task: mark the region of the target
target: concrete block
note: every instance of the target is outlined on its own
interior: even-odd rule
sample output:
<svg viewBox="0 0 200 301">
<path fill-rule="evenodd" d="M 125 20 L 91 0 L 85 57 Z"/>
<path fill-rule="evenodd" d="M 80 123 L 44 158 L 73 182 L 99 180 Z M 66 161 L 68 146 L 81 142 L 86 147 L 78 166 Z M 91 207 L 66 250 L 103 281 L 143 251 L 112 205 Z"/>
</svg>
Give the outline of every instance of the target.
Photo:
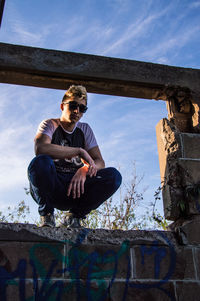
<svg viewBox="0 0 200 301">
<path fill-rule="evenodd" d="M 194 184 L 200 182 L 200 158 L 199 160 L 183 159 L 180 158 L 178 161 L 179 167 L 180 165 L 183 171 L 183 174 L 182 174 L 184 177 L 183 181 L 185 185 L 190 185 L 194 183 Z"/>
<path fill-rule="evenodd" d="M 197 277 L 199 281 L 200 279 L 200 249 L 199 248 L 195 248 L 194 251 L 195 259 L 196 263 Z"/>
<path fill-rule="evenodd" d="M 110 301 L 109 295 L 110 293 L 109 282 L 100 280 L 88 282 L 80 280 L 75 281 L 71 281 L 57 280 L 51 279 L 48 281 L 44 280 L 39 280 L 35 283 L 31 280 L 27 280 L 21 281 L 17 280 L 9 283 L 5 288 L 1 287 L 0 294 L 0 300 L 5 301 L 18 301 L 33 300 L 37 301 L 42 300 L 46 301 L 50 300 L 54 301 L 55 300 L 64 301 L 68 300 L 72 301 L 101 300 L 106 301 Z"/>
<path fill-rule="evenodd" d="M 193 187 L 195 184 L 200 183 L 200 160 L 183 159 L 179 159 L 178 162 L 178 163 L 181 168 L 183 172 L 182 176 L 183 180 L 183 184 L 185 188 Z M 200 198 L 198 195 L 196 199 L 195 200 L 193 196 L 189 197 L 191 196 L 187 197 L 187 204 L 188 208 L 187 209 L 187 214 L 188 216 L 197 214 L 198 216 L 200 213 Z"/>
<path fill-rule="evenodd" d="M 166 172 L 168 174 L 167 179 L 168 179 L 166 183 L 163 188 L 163 196 L 165 215 L 167 219 L 176 220 L 181 217 L 180 207 L 179 204 L 185 201 L 185 209 L 184 216 L 199 215 L 200 213 L 200 198 L 195 198 L 186 196 L 186 189 L 191 188 L 195 185 L 200 182 L 200 160 L 194 159 L 187 159 L 179 158 L 172 164 L 171 162 L 171 170 Z M 173 168 L 173 173 L 171 172 Z M 179 181 L 177 180 L 179 177 Z"/>
<path fill-rule="evenodd" d="M 173 186 L 169 185 L 166 184 L 163 188 L 162 193 L 164 209 L 164 214 L 166 219 L 173 220 L 177 220 L 180 216 L 180 208 L 178 204 L 182 201 L 183 197 L 183 189 L 179 187 L 175 184 L 175 189 Z M 177 169 L 177 174 L 178 172 L 178 167 Z M 173 176 L 176 177 L 176 174 Z"/>
<path fill-rule="evenodd" d="M 177 282 L 176 285 L 177 301 L 199 301 L 200 299 L 200 283 L 194 282 Z"/>
<path fill-rule="evenodd" d="M 50 300 L 54 301 L 55 300 L 64 301 L 68 300 L 73 301 L 91 301 L 95 300 L 110 301 L 109 296 L 109 282 L 100 280 L 96 281 L 83 281 L 78 279 L 73 281 L 63 280 L 51 280 L 48 282 L 42 281 L 38 281 L 38 285 L 35 289 L 31 300 Z"/>
<path fill-rule="evenodd" d="M 127 274 L 128 265 L 130 260 L 130 249 L 126 242 L 125 242 L 120 245 L 122 246 L 104 245 L 82 245 L 70 247 L 67 253 L 66 262 L 66 269 L 65 278 L 76 279 L 76 278 L 93 280 L 94 279 L 106 279 L 125 278 Z"/>
<path fill-rule="evenodd" d="M 181 228 L 181 232 L 183 233 L 187 244 L 190 245 L 200 245 L 200 216 L 196 215 L 198 216 L 194 216 L 189 220 L 185 221 L 180 228 Z"/>
<path fill-rule="evenodd" d="M 72 281 L 68 282 L 68 281 L 63 282 L 63 287 L 60 300 L 63 301 L 69 300 L 72 301 L 90 301 L 100 300 L 105 301 L 110 301 L 110 290 L 109 285 L 110 285 L 109 281 L 102 280 L 92 281 L 74 280 L 76 281 Z M 56 299 L 54 300 L 58 300 L 60 299 Z"/>
<path fill-rule="evenodd" d="M 200 134 L 179 133 L 176 129 L 167 119 L 162 119 L 156 126 L 157 139 L 159 158 L 161 180 L 163 189 L 162 193 L 163 197 L 165 217 L 171 220 L 177 220 L 181 215 L 179 204 L 185 199 L 185 188 L 190 185 L 193 185 L 200 182 L 200 142 Z M 184 214 L 188 216 L 194 214 L 200 214 L 200 203 L 198 209 L 196 201 L 189 200 L 186 211 Z"/>
<path fill-rule="evenodd" d="M 173 283 L 169 282 L 165 283 L 157 282 L 144 281 L 146 282 L 134 281 L 130 281 L 128 282 L 123 282 L 125 283 L 119 282 L 115 282 L 112 286 L 110 292 L 110 300 L 113 301 L 119 301 L 123 300 L 128 301 L 169 301 L 176 300 L 175 297 L 175 291 Z"/>
<path fill-rule="evenodd" d="M 38 300 L 33 297 L 35 297 L 34 286 L 32 281 L 30 280 L 24 280 L 20 282 L 19 280 L 14 280 L 16 281 L 11 281 L 7 283 L 7 285 L 3 286 L 5 287 L 1 286 L 0 295 L 0 300 L 5 301 L 13 301 L 32 300 Z"/>
<path fill-rule="evenodd" d="M 187 158 L 200 159 L 200 134 L 182 133 L 180 133 L 182 143 L 183 157 L 183 158 Z"/>
<path fill-rule="evenodd" d="M 192 249 L 186 249 L 183 247 L 177 249 L 161 246 L 152 245 L 154 246 L 142 246 L 133 248 L 133 260 L 135 275 L 135 279 L 159 279 L 164 280 L 181 279 L 196 279 L 193 259 Z"/>
<path fill-rule="evenodd" d="M 8 278 L 14 279 L 19 277 L 24 278 L 32 278 L 35 272 L 38 278 L 63 277 L 64 249 L 63 244 L 57 243 L 48 243 L 10 242 L 0 242 L 0 263 L 1 267 L 0 274 L 0 278 Z"/>
</svg>

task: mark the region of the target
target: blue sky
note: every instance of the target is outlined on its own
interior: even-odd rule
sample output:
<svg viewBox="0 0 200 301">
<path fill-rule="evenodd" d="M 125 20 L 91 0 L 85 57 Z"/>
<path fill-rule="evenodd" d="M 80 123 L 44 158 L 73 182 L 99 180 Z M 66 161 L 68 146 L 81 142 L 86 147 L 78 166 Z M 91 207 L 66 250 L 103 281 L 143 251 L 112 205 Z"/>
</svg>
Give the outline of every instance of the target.
<svg viewBox="0 0 200 301">
<path fill-rule="evenodd" d="M 200 1 L 135 0 L 62 0 L 55 1 L 39 0 L 6 0 L 4 13 L 0 35 L 1 42 L 84 53 L 108 56 L 192 68 L 199 68 L 200 58 Z M 119 166 L 125 182 L 130 180 L 134 161 L 137 173 L 145 176 L 140 187 L 148 187 L 141 210 L 152 200 L 154 192 L 160 184 L 160 178 L 155 129 L 156 123 L 167 115 L 165 103 L 161 101 L 128 98 L 104 95 L 89 94 L 89 109 L 83 120 L 91 125 L 94 131 L 107 166 Z M 65 91 L 48 89 L 1 84 L 0 117 L 0 155 L 1 172 L 0 177 L 0 210 L 4 210 L 9 205 L 13 206 L 23 198 L 31 208 L 33 215 L 36 215 L 37 207 L 31 199 L 25 195 L 23 187 L 28 187 L 26 172 L 27 166 L 34 155 L 33 148 L 33 140 L 38 124 L 43 119 L 60 116 L 59 103 Z M 162 201 L 157 207 L 162 214 Z"/>
</svg>

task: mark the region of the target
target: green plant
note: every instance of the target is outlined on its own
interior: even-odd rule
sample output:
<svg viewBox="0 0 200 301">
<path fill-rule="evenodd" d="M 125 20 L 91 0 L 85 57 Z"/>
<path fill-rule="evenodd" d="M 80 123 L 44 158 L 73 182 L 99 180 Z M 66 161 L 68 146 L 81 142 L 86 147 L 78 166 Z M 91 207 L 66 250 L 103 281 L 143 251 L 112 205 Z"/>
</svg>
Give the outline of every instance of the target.
<svg viewBox="0 0 200 301">
<path fill-rule="evenodd" d="M 1 210 L 0 213 L 0 221 L 6 223 L 17 223 L 21 222 L 25 223 L 29 223 L 29 221 L 27 218 L 30 213 L 30 208 L 25 203 L 25 201 L 21 201 L 13 208 L 12 209 L 9 205 L 7 208 L 4 214 Z"/>
</svg>

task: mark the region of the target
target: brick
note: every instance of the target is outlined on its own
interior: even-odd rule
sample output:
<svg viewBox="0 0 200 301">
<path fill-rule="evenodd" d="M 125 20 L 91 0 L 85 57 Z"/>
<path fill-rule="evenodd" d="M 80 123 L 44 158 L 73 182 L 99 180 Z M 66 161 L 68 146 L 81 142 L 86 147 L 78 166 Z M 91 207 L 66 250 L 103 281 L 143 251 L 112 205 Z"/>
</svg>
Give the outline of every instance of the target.
<svg viewBox="0 0 200 301">
<path fill-rule="evenodd" d="M 111 301 L 122 301 L 120 300 L 130 301 L 175 301 L 175 291 L 173 283 L 170 282 L 161 284 L 160 282 L 147 282 L 132 281 L 127 284 L 127 287 L 125 283 L 119 282 L 115 282 L 112 286 L 110 292 Z"/>
<path fill-rule="evenodd" d="M 63 257 L 64 245 L 60 243 L 45 243 L 13 242 L 0 242 L 0 265 L 4 268 L 0 270 L 0 278 L 8 277 L 8 273 L 14 277 L 20 277 L 33 278 L 34 269 L 38 278 L 45 278 L 50 271 L 49 277 L 62 277 L 62 272 L 64 259 Z"/>
<path fill-rule="evenodd" d="M 200 299 L 200 284 L 195 282 L 177 282 L 176 285 L 176 287 L 177 301 L 199 301 Z"/>
<path fill-rule="evenodd" d="M 71 247 L 68 251 L 66 261 L 66 267 L 67 271 L 64 277 L 74 279 L 79 277 L 82 279 L 106 279 L 125 278 L 127 274 L 127 270 L 130 257 L 130 251 L 129 247 L 125 242 L 121 246 L 105 245 L 82 245 Z"/>
<path fill-rule="evenodd" d="M 195 274 L 193 258 L 192 250 L 181 247 L 175 250 L 172 248 L 161 246 L 156 246 L 156 244 L 151 246 L 140 246 L 133 248 L 133 254 L 134 262 L 133 260 L 135 275 L 135 279 L 163 279 L 167 280 L 178 279 L 195 279 Z"/>
</svg>

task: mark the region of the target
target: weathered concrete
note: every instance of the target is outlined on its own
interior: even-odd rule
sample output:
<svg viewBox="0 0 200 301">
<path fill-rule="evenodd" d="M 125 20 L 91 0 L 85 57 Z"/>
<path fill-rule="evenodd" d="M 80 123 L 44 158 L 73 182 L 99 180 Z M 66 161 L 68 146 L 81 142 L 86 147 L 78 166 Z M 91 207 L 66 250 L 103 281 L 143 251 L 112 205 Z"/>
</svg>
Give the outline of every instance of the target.
<svg viewBox="0 0 200 301">
<path fill-rule="evenodd" d="M 180 243 L 185 245 L 187 246 L 192 245 L 196 245 L 197 247 L 200 245 L 200 241 L 199 230 L 198 232 L 200 225 L 200 217 L 199 215 L 195 215 L 187 218 L 188 219 L 183 218 L 171 224 L 169 228 L 177 233 L 177 237 Z M 198 261 L 200 264 L 199 258 L 198 256 Z M 200 265 L 198 265 L 199 266 L 200 268 Z"/>
<path fill-rule="evenodd" d="M 181 142 L 179 132 L 175 131 L 175 126 L 166 119 L 162 119 L 156 126 L 156 131 L 158 150 L 160 170 L 162 189 L 165 216 L 167 219 L 176 220 L 179 215 L 179 208 L 177 207 L 177 203 L 182 196 L 181 184 L 179 175 L 177 160 L 182 155 L 181 148 Z"/>
<path fill-rule="evenodd" d="M 14 45 L 10 44 L 0 43 L 0 82 L 7 83 L 42 87 L 60 89 L 66 89 L 71 83 L 85 85 L 88 91 L 93 93 L 125 96 L 152 99 L 163 99 L 163 90 L 168 86 L 188 87 L 196 96 L 200 90 L 200 70 L 196 69 L 183 68 L 157 64 L 141 62 L 129 60 L 91 55 L 61 51 Z"/>
<path fill-rule="evenodd" d="M 24 301 L 28 299 L 33 300 L 75 300 L 85 301 L 89 300 L 116 301 L 130 301 L 134 300 L 141 301 L 157 300 L 164 301 L 195 300 L 195 293 L 199 294 L 200 272 L 199 266 L 200 260 L 200 239 L 194 236 L 194 221 L 188 221 L 181 228 L 177 228 L 173 231 L 116 231 L 98 229 L 98 230 L 85 229 L 79 230 L 72 230 L 60 228 L 51 229 L 47 228 L 38 228 L 34 225 L 16 224 L 0 224 L 0 300 L 7 301 Z M 187 297 L 187 300 L 183 294 L 184 290 Z M 7 230 L 8 236 L 4 236 Z M 15 240 L 21 238 L 20 242 Z M 178 230 L 182 229 L 182 233 Z"/>
<path fill-rule="evenodd" d="M 0 223 L 0 239 L 4 241 L 10 241 L 43 242 L 64 242 L 68 241 L 72 242 L 76 242 L 77 234 L 80 233 L 80 230 L 73 230 L 59 227 L 55 228 L 50 228 L 44 227 L 40 228 L 33 224 L 19 224 Z M 120 230 L 114 230 L 98 229 L 94 230 L 90 229 L 88 230 L 86 229 L 84 233 L 82 244 L 98 244 L 102 245 L 104 244 L 117 245 L 121 244 L 125 240 L 129 240 L 131 245 L 138 244 L 142 244 L 145 240 L 145 244 L 151 244 L 155 240 L 159 240 L 159 245 L 167 245 L 166 240 L 162 238 L 162 235 L 159 235 L 164 231 L 151 231 L 139 230 L 141 231 L 133 230 L 126 231 Z M 175 239 L 174 234 L 170 231 L 165 231 L 165 235 L 167 239 L 171 241 Z"/>
<path fill-rule="evenodd" d="M 200 158 L 200 135 L 189 133 L 183 133 L 181 134 L 182 144 L 182 150 L 181 148 L 183 158 L 198 159 Z"/>
<path fill-rule="evenodd" d="M 156 128 L 158 148 L 160 169 L 162 188 L 163 186 L 163 199 L 166 219 L 176 220 L 182 216 L 199 215 L 200 213 L 200 198 L 197 191 L 200 180 L 200 149 L 199 145 L 200 139 L 200 134 L 181 133 L 168 119 L 163 119 L 157 124 Z M 195 198 L 195 193 L 197 194 Z"/>
<path fill-rule="evenodd" d="M 182 217 L 187 218 L 192 215 L 200 215 L 200 149 L 199 145 L 200 139 L 200 123 L 199 106 L 195 103 L 191 92 L 189 88 L 167 87 L 163 93 L 167 101 L 168 119 L 163 119 L 157 124 L 156 129 L 159 158 L 160 169 L 165 216 L 165 217 L 172 220 L 176 220 Z"/>
</svg>

